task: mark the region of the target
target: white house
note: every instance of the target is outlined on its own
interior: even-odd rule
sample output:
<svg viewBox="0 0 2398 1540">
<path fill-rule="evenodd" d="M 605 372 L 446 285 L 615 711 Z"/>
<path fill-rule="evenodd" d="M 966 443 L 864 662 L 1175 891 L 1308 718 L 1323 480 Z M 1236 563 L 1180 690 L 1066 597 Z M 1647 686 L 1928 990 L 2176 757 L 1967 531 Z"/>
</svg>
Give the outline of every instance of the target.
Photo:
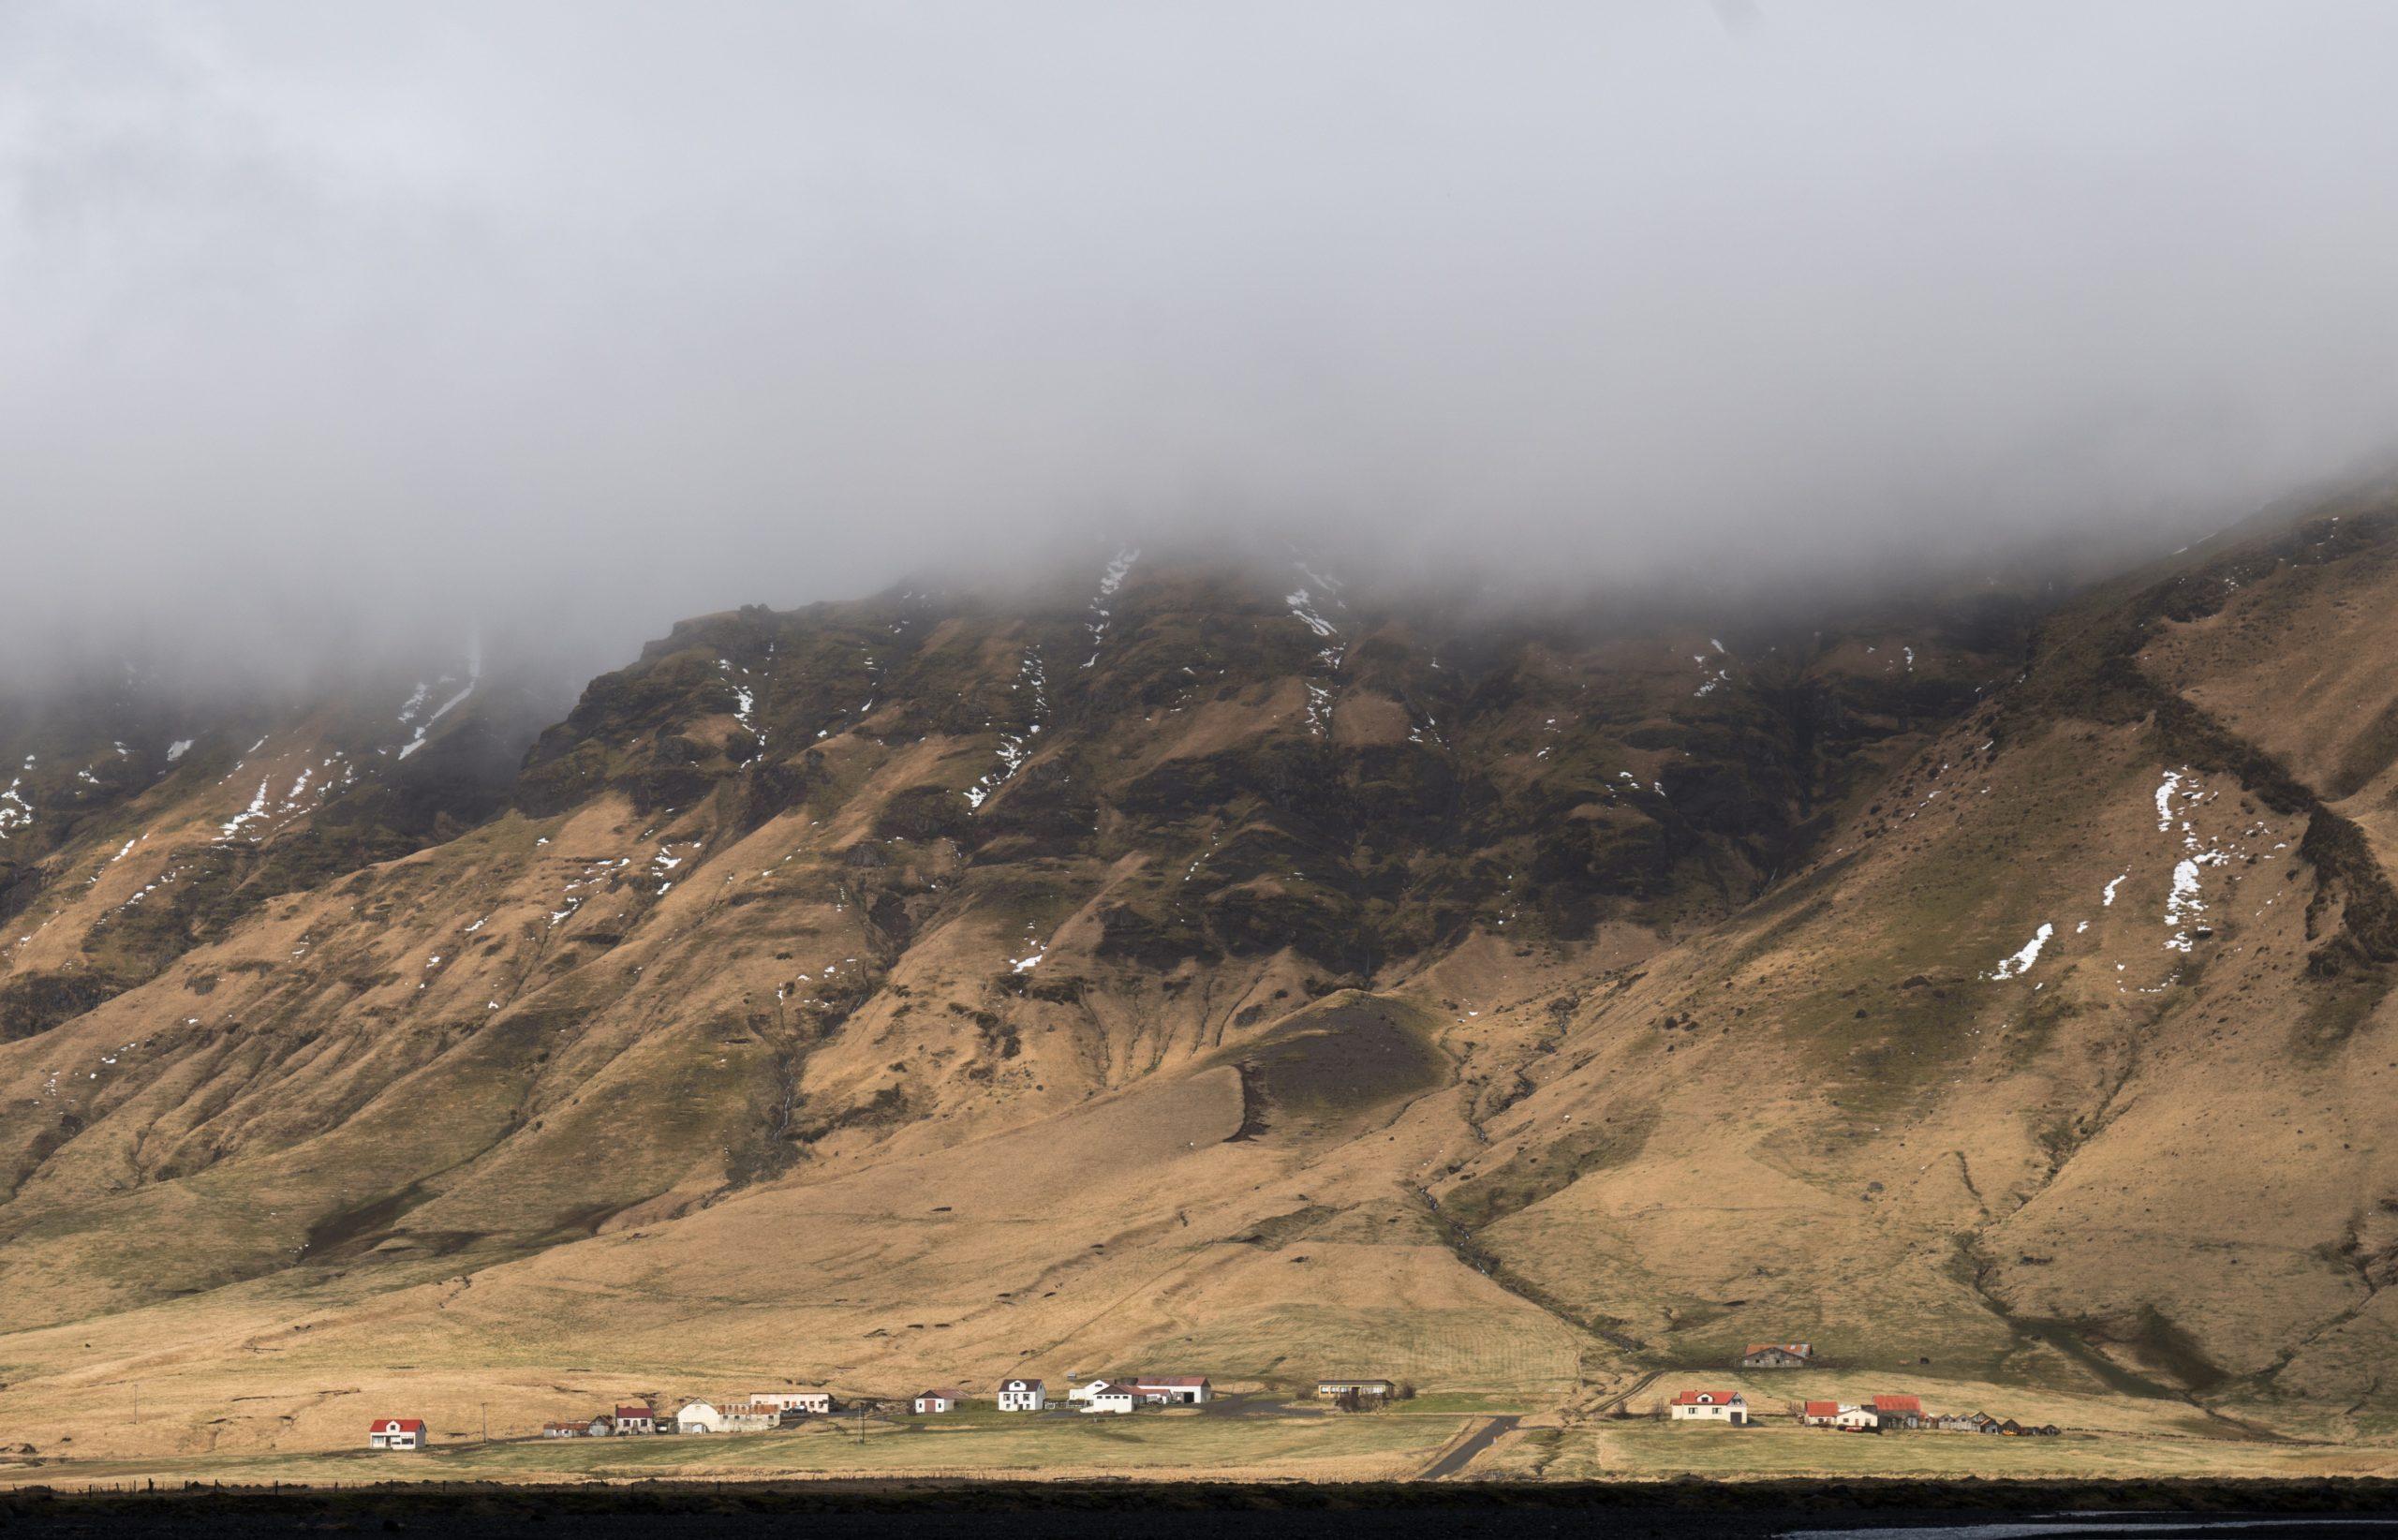
<svg viewBox="0 0 2398 1540">
<path fill-rule="evenodd" d="M 1734 1426 L 1747 1426 L 1748 1410 L 1744 1396 L 1738 1392 L 1686 1389 L 1677 1394 L 1668 1403 L 1669 1415 L 1674 1420 L 1703 1420 L 1723 1422 Z"/>
<path fill-rule="evenodd" d="M 1040 1412 L 1045 1408 L 1046 1399 L 1044 1382 L 1039 1379 L 1006 1379 L 1000 1383 L 998 1398 L 998 1409 L 1004 1412 Z"/>
<path fill-rule="evenodd" d="M 753 1393 L 750 1399 L 753 1403 L 769 1406 L 778 1411 L 797 1411 L 812 1414 L 829 1414 L 832 1410 L 832 1399 L 828 1392 L 818 1390 L 791 1392 L 768 1392 Z"/>
<path fill-rule="evenodd" d="M 1110 1388 L 1087 1398 L 1088 1403 L 1082 1408 L 1085 1414 L 1129 1414 L 1141 1403 L 1141 1399 L 1129 1389 Z"/>
<path fill-rule="evenodd" d="M 912 1402 L 913 1413 L 921 1415 L 945 1414 L 956 1411 L 964 1404 L 965 1398 L 962 1392 L 950 1389 L 931 1389 L 921 1393 Z"/>
<path fill-rule="evenodd" d="M 1086 1382 L 1070 1389 L 1066 1396 L 1070 1402 L 1087 1405 L 1097 1396 L 1114 1390 L 1125 1390 L 1130 1388 L 1130 1382 L 1118 1381 L 1101 1378 Z"/>
<path fill-rule="evenodd" d="M 618 1404 L 614 1411 L 615 1431 L 620 1434 L 650 1434 L 656 1431 L 656 1419 L 652 1409 L 647 1404 Z"/>
<path fill-rule="evenodd" d="M 681 1433 L 709 1433 L 726 1431 L 728 1425 L 724 1412 L 711 1402 L 696 1400 L 683 1406 L 675 1414 L 674 1423 Z"/>
<path fill-rule="evenodd" d="M 1145 1399 L 1165 1404 L 1202 1404 L 1212 1396 L 1212 1385 L 1206 1376 L 1140 1376 L 1132 1382 L 1132 1390 Z"/>
<path fill-rule="evenodd" d="M 1828 1425 L 1840 1429 L 1854 1431 L 1880 1431 L 1882 1419 L 1878 1412 L 1871 1406 L 1850 1405 L 1842 1407 Z"/>
<path fill-rule="evenodd" d="M 421 1418 L 380 1418 L 370 1423 L 369 1448 L 379 1450 L 419 1450 L 426 1447 L 427 1436 L 425 1425 Z"/>
</svg>

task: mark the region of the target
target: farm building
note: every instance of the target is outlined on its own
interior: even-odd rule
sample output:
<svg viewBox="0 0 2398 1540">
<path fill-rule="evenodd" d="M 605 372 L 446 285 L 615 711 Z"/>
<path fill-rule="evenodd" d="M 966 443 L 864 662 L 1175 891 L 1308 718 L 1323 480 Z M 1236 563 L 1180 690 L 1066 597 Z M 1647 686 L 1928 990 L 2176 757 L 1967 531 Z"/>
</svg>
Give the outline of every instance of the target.
<svg viewBox="0 0 2398 1540">
<path fill-rule="evenodd" d="M 1130 1390 L 1122 1388 L 1108 1388 L 1089 1397 L 1082 1410 L 1086 1414 L 1130 1414 L 1141 1404 L 1141 1399 Z"/>
<path fill-rule="evenodd" d="M 1884 1428 L 1912 1429 L 1919 1427 L 1923 1420 L 1923 1411 L 1919 1398 L 1912 1395 L 1878 1395 L 1873 1398 L 1873 1405 Z"/>
<path fill-rule="evenodd" d="M 1144 1399 L 1165 1404 L 1204 1404 L 1212 1395 L 1211 1383 L 1204 1376 L 1141 1376 L 1132 1380 L 1132 1391 Z"/>
<path fill-rule="evenodd" d="M 621 1434 L 650 1434 L 656 1431 L 657 1427 L 654 1410 L 646 1404 L 620 1404 L 615 1407 L 614 1416 L 616 1431 Z"/>
<path fill-rule="evenodd" d="M 918 1414 L 935 1414 L 954 1412 L 961 1408 L 967 1399 L 964 1392 L 953 1389 L 928 1389 L 919 1394 L 911 1403 L 913 1412 Z"/>
<path fill-rule="evenodd" d="M 728 1426 L 723 1413 L 713 1402 L 695 1400 L 685 1405 L 675 1414 L 674 1422 L 679 1431 L 685 1433 L 709 1433 L 725 1431 Z"/>
<path fill-rule="evenodd" d="M 426 1427 L 421 1418 L 380 1418 L 370 1423 L 369 1448 L 379 1450 L 416 1450 L 424 1448 L 428 1441 Z"/>
<path fill-rule="evenodd" d="M 1802 1342 L 1751 1344 L 1745 1348 L 1738 1366 L 1743 1369 L 1760 1369 L 1806 1368 L 1812 1365 L 1813 1357 L 1813 1344 Z"/>
<path fill-rule="evenodd" d="M 998 1398 L 998 1409 L 1004 1412 L 1039 1412 L 1046 1407 L 1046 1396 L 1044 1382 L 1039 1379 L 1007 1379 L 1000 1383 Z"/>
<path fill-rule="evenodd" d="M 1696 1420 L 1718 1421 L 1736 1426 L 1745 1426 L 1748 1421 L 1748 1410 L 1744 1396 L 1738 1392 L 1685 1389 L 1678 1393 L 1668 1403 L 1669 1416 L 1674 1420 Z"/>
<path fill-rule="evenodd" d="M 1836 1418 L 1845 1408 L 1843 1403 L 1833 1400 L 1806 1400 L 1801 1404 L 1800 1420 L 1805 1425 L 1822 1427 L 1832 1426 Z"/>
<path fill-rule="evenodd" d="M 1828 1425 L 1840 1430 L 1879 1432 L 1884 1425 L 1879 1414 L 1872 1406 L 1842 1406 Z"/>
<path fill-rule="evenodd" d="M 1353 1394 L 1365 1399 L 1389 1399 L 1395 1395 L 1396 1384 L 1385 1379 L 1326 1379 L 1318 1381 L 1315 1393 L 1318 1398 L 1330 1399 Z"/>
<path fill-rule="evenodd" d="M 1128 1379 L 1095 1378 L 1070 1389 L 1066 1398 L 1071 1403 L 1087 1404 L 1097 1396 L 1113 1391 L 1131 1391 L 1133 1382 Z"/>
<path fill-rule="evenodd" d="M 811 1414 L 829 1414 L 833 1408 L 830 1393 L 819 1390 L 753 1393 L 749 1399 L 754 1404 L 772 1407 L 778 1411 L 796 1411 Z"/>
</svg>

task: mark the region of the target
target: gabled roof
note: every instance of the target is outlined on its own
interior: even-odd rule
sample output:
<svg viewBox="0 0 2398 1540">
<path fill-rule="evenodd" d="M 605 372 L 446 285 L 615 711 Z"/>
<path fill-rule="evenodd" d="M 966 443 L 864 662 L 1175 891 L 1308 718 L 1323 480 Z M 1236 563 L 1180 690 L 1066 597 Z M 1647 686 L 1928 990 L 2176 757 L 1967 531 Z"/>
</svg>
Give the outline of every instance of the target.
<svg viewBox="0 0 2398 1540">
<path fill-rule="evenodd" d="M 1009 1379 L 1001 1382 L 1000 1389 L 1005 1390 L 1041 1390 L 1044 1383 L 1039 1379 Z"/>
<path fill-rule="evenodd" d="M 1728 1392 L 1718 1390 L 1695 1390 L 1686 1389 L 1675 1395 L 1670 1405 L 1727 1405 L 1737 1402 L 1745 1405 L 1745 1398 L 1739 1392 Z"/>
<path fill-rule="evenodd" d="M 1922 1409 L 1919 1398 L 1913 1395 L 1876 1395 L 1872 1402 L 1875 1411 L 1883 1413 L 1920 1415 Z"/>
<path fill-rule="evenodd" d="M 1809 1400 L 1804 1403 L 1804 1415 L 1811 1417 L 1822 1416 L 1828 1417 L 1837 1415 L 1842 1409 L 1841 1403 L 1831 1400 Z"/>
<path fill-rule="evenodd" d="M 1130 1383 L 1141 1387 L 1179 1388 L 1199 1388 L 1207 1386 L 1210 1383 L 1206 1376 L 1139 1376 Z"/>
<path fill-rule="evenodd" d="M 381 1418 L 370 1423 L 370 1432 L 379 1433 L 397 1432 L 422 1432 L 425 1425 L 422 1419 L 412 1418 Z"/>
<path fill-rule="evenodd" d="M 620 1404 L 615 1407 L 614 1414 L 617 1420 L 642 1419 L 645 1418 L 654 1420 L 656 1414 L 648 1405 L 633 1405 Z"/>
<path fill-rule="evenodd" d="M 1777 1343 L 1748 1344 L 1744 1350 L 1744 1355 L 1753 1355 L 1771 1350 L 1778 1350 L 1800 1356 L 1812 1356 L 1812 1344 L 1803 1342 L 1777 1342 Z"/>
</svg>

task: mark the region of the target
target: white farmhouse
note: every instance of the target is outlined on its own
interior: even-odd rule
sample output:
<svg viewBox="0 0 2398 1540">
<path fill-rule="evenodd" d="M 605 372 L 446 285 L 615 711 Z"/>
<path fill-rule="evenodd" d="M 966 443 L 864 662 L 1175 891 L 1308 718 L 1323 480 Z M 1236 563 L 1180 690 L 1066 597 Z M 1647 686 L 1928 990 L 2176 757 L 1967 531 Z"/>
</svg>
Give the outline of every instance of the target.
<svg viewBox="0 0 2398 1540">
<path fill-rule="evenodd" d="M 1742 1393 L 1715 1390 L 1686 1390 L 1678 1393 L 1668 1403 L 1669 1415 L 1674 1420 L 1699 1420 L 1723 1422 L 1734 1426 L 1746 1426 L 1749 1420 L 1747 1404 Z"/>
<path fill-rule="evenodd" d="M 1046 1399 L 1044 1382 L 1038 1379 L 1007 1379 L 1000 1383 L 998 1398 L 998 1409 L 1003 1412 L 1039 1412 L 1045 1409 Z"/>
<path fill-rule="evenodd" d="M 1083 1410 L 1085 1414 L 1129 1414 L 1141 1403 L 1141 1399 L 1132 1391 L 1120 1388 L 1113 1388 L 1101 1391 L 1088 1398 Z"/>
<path fill-rule="evenodd" d="M 377 1450 L 420 1450 L 425 1447 L 427 1440 L 426 1426 L 421 1418 L 378 1418 L 370 1424 L 369 1447 Z"/>
</svg>

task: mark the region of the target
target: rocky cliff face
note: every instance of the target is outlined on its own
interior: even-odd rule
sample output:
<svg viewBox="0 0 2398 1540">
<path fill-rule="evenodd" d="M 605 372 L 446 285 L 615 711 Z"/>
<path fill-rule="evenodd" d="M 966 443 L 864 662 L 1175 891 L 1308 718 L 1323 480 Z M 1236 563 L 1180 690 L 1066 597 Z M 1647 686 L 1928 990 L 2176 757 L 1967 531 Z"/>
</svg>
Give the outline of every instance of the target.
<svg viewBox="0 0 2398 1540">
<path fill-rule="evenodd" d="M 368 709 L 348 701 L 212 719 L 135 696 L 0 718 L 9 942 L 0 949 L 0 1274 L 20 1304 L 10 1400 L 73 1369 L 61 1331 L 214 1373 L 256 1352 L 297 1376 L 319 1355 L 587 1363 L 594 1336 L 645 1362 L 682 1353 L 702 1300 L 722 1362 L 791 1361 L 851 1384 L 979 1373 L 1058 1355 L 1168 1354 L 1224 1377 L 1296 1378 L 1352 1361 L 1575 1399 L 1636 1367 L 1719 1360 L 1744 1338 L 1807 1335 L 1852 1360 L 2101 1381 L 2297 1417 L 2375 1399 L 2390 1345 L 2376 1298 L 2398 1236 L 2379 1162 L 2397 907 L 2387 877 L 2398 751 L 2393 519 L 2372 501 L 2239 534 L 2054 609 L 1981 596 L 1793 622 L 1570 613 L 1473 616 L 1356 592 L 1319 569 L 1221 568 L 1125 553 L 1030 597 L 908 591 L 789 614 L 748 609 L 683 623 L 536 736 L 452 680 Z M 284 1423 L 209 1437 L 292 1438 Z"/>
</svg>

